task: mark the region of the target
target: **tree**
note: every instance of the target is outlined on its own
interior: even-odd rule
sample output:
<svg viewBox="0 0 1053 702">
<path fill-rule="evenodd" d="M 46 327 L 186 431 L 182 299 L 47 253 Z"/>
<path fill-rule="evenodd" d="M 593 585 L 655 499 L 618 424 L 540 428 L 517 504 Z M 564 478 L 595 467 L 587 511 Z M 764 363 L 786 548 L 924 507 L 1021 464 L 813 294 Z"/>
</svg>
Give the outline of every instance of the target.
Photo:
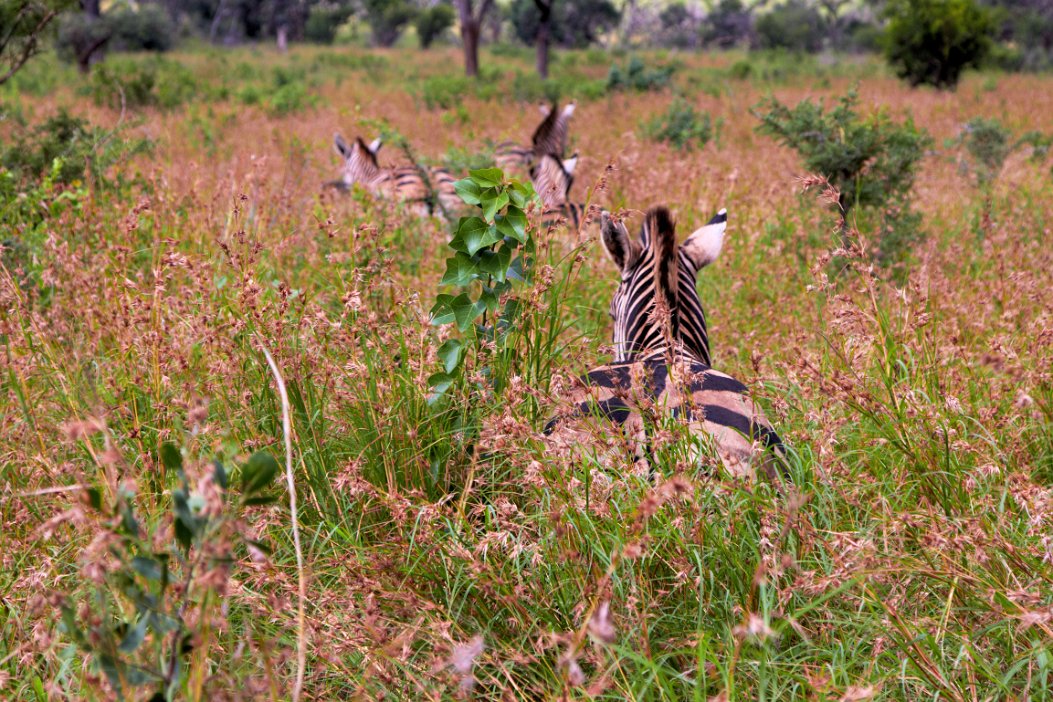
<svg viewBox="0 0 1053 702">
<path fill-rule="evenodd" d="M 706 17 L 702 31 L 703 42 L 707 45 L 712 45 L 722 49 L 729 49 L 737 45 L 750 42 L 753 32 L 753 21 L 750 9 L 743 5 L 742 0 L 721 0 L 716 6 Z"/>
<path fill-rule="evenodd" d="M 551 28 L 552 6 L 553 0 L 533 0 L 539 14 L 536 41 L 536 69 L 541 79 L 547 79 L 548 75 L 549 51 L 549 45 Z"/>
<path fill-rule="evenodd" d="M 372 38 L 374 44 L 381 47 L 390 47 L 397 41 L 405 26 L 413 20 L 416 14 L 416 8 L 406 0 L 364 0 L 364 5 L 368 21 L 370 25 Z"/>
<path fill-rule="evenodd" d="M 978 66 L 990 51 L 995 27 L 991 12 L 970 0 L 891 0 L 886 11 L 889 21 L 886 43 L 886 57 L 896 73 L 913 86 L 928 84 L 942 89 L 955 88 L 965 68 Z"/>
<path fill-rule="evenodd" d="M 548 41 L 567 48 L 583 47 L 596 42 L 602 33 L 614 28 L 620 19 L 620 13 L 609 0 L 547 0 L 552 13 L 548 17 Z M 515 0 L 511 8 L 511 18 L 517 37 L 526 44 L 537 43 L 542 29 L 542 14 L 536 0 Z"/>
<path fill-rule="evenodd" d="M 478 54 L 478 49 L 482 25 L 493 6 L 493 0 L 482 0 L 477 9 L 474 8 L 474 0 L 456 0 L 460 23 L 461 37 L 465 60 L 465 72 L 468 77 L 477 77 L 479 69 Z"/>
<path fill-rule="evenodd" d="M 65 0 L 5 0 L 0 6 L 0 26 L 2 33 L 0 37 L 0 86 L 17 73 L 28 60 L 41 51 L 41 41 L 47 34 L 56 18 L 70 4 Z"/>
<path fill-rule="evenodd" d="M 422 48 L 427 48 L 454 23 L 454 12 L 451 6 L 447 4 L 441 3 L 425 9 L 416 14 L 415 27 Z"/>
<path fill-rule="evenodd" d="M 756 30 L 760 44 L 765 48 L 783 48 L 791 51 L 808 52 L 816 52 L 820 50 L 824 36 L 823 22 L 816 8 L 807 4 L 801 0 L 789 0 L 759 18 L 756 23 Z"/>
</svg>

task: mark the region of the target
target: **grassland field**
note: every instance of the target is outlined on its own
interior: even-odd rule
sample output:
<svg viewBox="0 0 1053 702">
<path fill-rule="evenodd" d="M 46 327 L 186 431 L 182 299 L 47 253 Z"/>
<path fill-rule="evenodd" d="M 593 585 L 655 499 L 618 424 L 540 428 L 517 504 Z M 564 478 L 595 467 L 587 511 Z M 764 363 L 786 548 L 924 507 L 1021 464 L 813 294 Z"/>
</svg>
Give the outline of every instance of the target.
<svg viewBox="0 0 1053 702">
<path fill-rule="evenodd" d="M 307 647 L 302 699 L 1015 700 L 1053 700 L 1053 173 L 1024 148 L 1010 154 L 989 192 L 976 187 L 952 142 L 972 117 L 996 117 L 1015 134 L 1053 130 L 1053 76 L 971 73 L 954 92 L 908 89 L 873 58 L 640 52 L 646 66 L 676 65 L 670 87 L 650 92 L 606 92 L 608 70 L 629 57 L 601 51 L 558 52 L 547 86 L 532 78 L 529 50 L 483 49 L 481 81 L 463 80 L 458 50 L 192 48 L 164 57 L 111 57 L 87 78 L 45 56 L 0 90 L 0 134 L 8 145 L 63 109 L 97 127 L 90 150 L 104 169 L 6 201 L 0 299 L 0 699 L 291 699 L 301 639 Z M 724 252 L 699 278 L 716 367 L 746 382 L 791 450 L 786 480 L 745 480 L 680 460 L 684 438 L 671 429 L 653 480 L 618 458 L 622 439 L 602 427 L 577 451 L 547 447 L 539 431 L 571 379 L 612 356 L 608 304 L 618 277 L 590 226 L 538 230 L 537 276 L 528 290 L 537 343 L 515 350 L 525 372 L 504 392 L 489 392 L 481 355 L 466 384 L 437 406 L 427 402 L 441 335 L 427 317 L 444 272 L 450 225 L 362 193 L 322 192 L 340 170 L 332 134 L 370 139 L 382 130 L 404 136 L 416 160 L 464 172 L 504 138 L 525 142 L 538 119 L 535 101 L 578 99 L 569 137 L 580 158 L 573 198 L 630 215 L 666 203 L 686 233 L 726 206 L 730 220 Z M 827 275 L 839 238 L 836 216 L 798 181 L 806 173 L 796 154 L 760 133 L 751 108 L 769 95 L 791 105 L 805 98 L 833 101 L 856 86 L 862 111 L 912 119 L 934 137 L 912 190 L 924 234 L 897 276 L 858 257 L 842 275 Z M 304 563 L 297 567 L 286 482 L 276 480 L 274 504 L 242 506 L 237 498 L 248 455 L 266 449 L 284 466 L 282 404 L 263 350 L 272 353 L 291 397 L 292 458 Z M 690 151 L 651 140 L 641 126 L 680 98 L 713 117 L 714 139 Z M 195 513 L 217 527 L 183 552 L 173 515 L 184 474 Z M 168 559 L 128 561 L 126 514 L 134 510 L 134 547 Z M 171 569 L 168 599 L 144 603 L 157 582 L 156 561 Z M 408 155 L 389 140 L 380 162 L 407 163 Z M 226 498 L 213 469 L 216 458 L 233 478 Z M 304 618 L 298 616 L 300 577 L 306 589 Z M 128 83 L 146 70 L 152 85 Z"/>
</svg>

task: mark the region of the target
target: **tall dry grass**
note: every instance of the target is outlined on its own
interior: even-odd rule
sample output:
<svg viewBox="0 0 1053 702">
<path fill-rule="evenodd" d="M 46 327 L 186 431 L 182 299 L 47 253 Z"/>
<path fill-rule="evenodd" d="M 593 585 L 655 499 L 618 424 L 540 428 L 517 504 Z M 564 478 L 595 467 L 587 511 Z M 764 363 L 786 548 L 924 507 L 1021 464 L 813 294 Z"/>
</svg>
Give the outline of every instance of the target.
<svg viewBox="0 0 1053 702">
<path fill-rule="evenodd" d="M 530 351 L 548 381 L 436 411 L 427 404 L 426 378 L 438 365 L 427 313 L 444 269 L 446 227 L 359 194 L 344 199 L 320 192 L 338 170 L 331 134 L 368 136 L 366 120 L 385 120 L 429 160 L 491 140 L 527 137 L 537 116 L 530 104 L 469 96 L 450 110 L 426 109 L 421 81 L 456 69 L 456 51 L 386 52 L 369 69 L 321 62 L 322 50 L 296 49 L 287 57 L 246 49 L 179 55 L 198 77 L 226 89 L 171 110 L 98 108 L 75 76 L 37 94 L 7 90 L 2 99 L 32 123 L 62 107 L 154 140 L 154 151 L 118 167 L 134 183 L 118 190 L 90 183 L 80 205 L 47 219 L 27 258 L 0 271 L 3 410 L 0 414 L 0 696 L 15 699 L 108 699 L 112 687 L 62 628 L 58 607 L 74 601 L 89 621 L 96 591 L 114 592 L 113 563 L 99 537 L 113 527 L 83 502 L 84 487 L 133 490 L 147 531 L 166 549 L 173 482 L 157 452 L 169 440 L 191 457 L 237 462 L 255 449 L 283 453 L 281 407 L 257 340 L 270 347 L 288 385 L 307 584 L 307 699 L 880 699 L 1045 699 L 1053 686 L 1049 649 L 1053 631 L 1053 317 L 1050 171 L 1018 154 L 1010 158 L 994 190 L 992 214 L 942 144 L 975 115 L 996 116 L 1017 132 L 1049 128 L 1053 86 L 1048 76 L 970 75 L 955 94 L 908 90 L 870 63 L 806 67 L 749 83 L 727 75 L 735 56 L 679 56 L 678 89 L 722 123 L 718 140 L 687 154 L 643 139 L 639 125 L 667 108 L 671 92 L 583 99 L 572 121 L 580 197 L 614 165 L 597 202 L 613 209 L 668 203 L 686 228 L 725 205 L 731 215 L 725 252 L 699 284 L 710 321 L 715 366 L 749 382 L 793 452 L 789 485 L 778 489 L 667 461 L 656 484 L 628 470 L 620 438 L 601 434 L 571 455 L 544 448 L 535 416 L 572 377 L 610 357 L 607 306 L 616 275 L 589 232 L 554 232 L 545 243 L 534 298 L 560 329 L 553 346 Z M 936 139 L 914 192 L 929 238 L 915 252 L 906 282 L 894 285 L 859 257 L 852 273 L 829 281 L 825 264 L 839 239 L 835 218 L 798 189 L 796 157 L 757 134 L 748 108 L 770 92 L 784 102 L 840 95 L 858 80 L 862 106 L 912 114 Z M 184 697 L 208 699 L 287 698 L 296 674 L 298 576 L 286 504 L 250 509 L 243 528 L 272 542 L 270 558 L 241 549 L 223 582 L 190 583 L 222 597 L 198 603 Z M 239 77 L 279 68 L 295 70 L 314 100 L 283 116 L 237 99 Z M 601 81 L 611 59 L 581 53 L 554 68 Z M 489 56 L 504 75 L 529 70 L 528 58 Z"/>
</svg>

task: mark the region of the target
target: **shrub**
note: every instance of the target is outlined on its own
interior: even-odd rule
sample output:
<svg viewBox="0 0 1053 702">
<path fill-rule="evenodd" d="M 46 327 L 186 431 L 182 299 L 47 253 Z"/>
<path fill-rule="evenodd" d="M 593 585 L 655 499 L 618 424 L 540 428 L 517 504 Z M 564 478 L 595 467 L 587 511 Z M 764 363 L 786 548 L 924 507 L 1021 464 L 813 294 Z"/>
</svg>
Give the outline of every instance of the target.
<svg viewBox="0 0 1053 702">
<path fill-rule="evenodd" d="M 653 140 L 667 142 L 678 148 L 692 150 L 695 146 L 702 147 L 714 137 L 714 126 L 710 114 L 704 111 L 699 111 L 683 99 L 676 99 L 664 113 L 655 117 L 644 125 L 644 134 Z"/>
<path fill-rule="evenodd" d="M 438 4 L 420 12 L 414 21 L 415 28 L 422 48 L 427 48 L 454 24 L 454 9 L 449 4 Z"/>
<path fill-rule="evenodd" d="M 863 118 L 856 112 L 857 94 L 851 90 L 832 110 L 824 110 L 822 105 L 806 100 L 791 109 L 773 98 L 754 109 L 753 114 L 761 120 L 760 131 L 770 135 L 799 153 L 808 172 L 822 175 L 839 193 L 838 204 L 844 222 L 853 207 L 871 208 L 879 219 L 878 261 L 891 264 L 902 260 L 908 246 L 918 239 L 917 220 L 910 211 L 910 195 L 916 168 L 930 140 L 925 132 L 916 128 L 909 119 L 903 124 L 893 123 L 884 112 Z"/>
<path fill-rule="evenodd" d="M 986 187 L 994 181 L 1002 170 L 1005 160 L 1015 146 L 1011 142 L 1012 134 L 997 119 L 991 118 L 976 117 L 965 124 L 958 141 L 964 147 L 969 159 L 967 166 L 973 173 L 980 187 Z"/>
<path fill-rule="evenodd" d="M 631 90 L 642 92 L 660 90 L 668 86 L 675 70 L 671 65 L 652 69 L 647 67 L 639 57 L 632 56 L 628 61 L 624 69 L 617 64 L 612 64 L 608 74 L 607 87 L 608 91 Z"/>
<path fill-rule="evenodd" d="M 112 108 L 154 106 L 171 109 L 197 98 L 208 98 L 209 92 L 188 68 L 177 62 L 159 58 L 146 62 L 129 59 L 110 59 L 98 65 L 92 73 L 89 88 L 95 104 L 111 106 Z"/>
<path fill-rule="evenodd" d="M 452 76 L 445 75 L 427 78 L 422 85 L 422 97 L 428 109 L 448 109 L 459 104 L 463 95 L 471 92 L 474 86 L 472 80 L 463 76 Z"/>
<path fill-rule="evenodd" d="M 966 68 L 979 66 L 991 49 L 994 24 L 991 13 L 973 0 L 894 0 L 886 7 L 889 21 L 886 39 L 886 56 L 897 75 L 914 86 L 925 84 L 943 89 L 955 87 Z"/>
<path fill-rule="evenodd" d="M 248 552 L 260 562 L 271 552 L 267 544 L 253 537 L 242 520 L 251 507 L 278 501 L 270 487 L 281 470 L 274 458 L 264 451 L 254 453 L 240 469 L 238 496 L 230 486 L 231 466 L 217 459 L 185 466 L 179 449 L 166 443 L 160 450 L 164 470 L 178 476 L 179 486 L 169 491 L 170 507 L 159 521 L 138 508 L 137 497 L 127 483 L 118 488 L 112 501 L 104 488 L 88 487 L 83 501 L 86 509 L 98 513 L 105 526 L 107 567 L 86 592 L 56 599 L 62 622 L 62 635 L 97 665 L 117 699 L 143 699 L 152 690 L 151 700 L 171 699 L 171 690 L 179 690 L 184 680 L 202 675 L 207 664 L 194 654 L 202 630 L 223 625 L 225 609 L 224 589 L 239 552 Z"/>
<path fill-rule="evenodd" d="M 799 0 L 790 0 L 763 15 L 756 22 L 756 32 L 759 44 L 764 48 L 783 49 L 791 51 L 815 53 L 822 48 L 824 36 L 824 23 L 816 8 Z"/>
</svg>

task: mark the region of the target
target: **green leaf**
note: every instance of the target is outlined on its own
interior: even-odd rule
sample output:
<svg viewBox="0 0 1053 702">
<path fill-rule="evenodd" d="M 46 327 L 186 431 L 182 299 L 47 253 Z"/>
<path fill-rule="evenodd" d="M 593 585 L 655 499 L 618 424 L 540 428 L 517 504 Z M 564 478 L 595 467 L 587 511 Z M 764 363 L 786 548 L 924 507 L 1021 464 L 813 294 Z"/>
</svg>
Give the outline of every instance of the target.
<svg viewBox="0 0 1053 702">
<path fill-rule="evenodd" d="M 160 456 L 162 463 L 167 470 L 176 471 L 182 470 L 183 466 L 182 456 L 178 447 L 169 442 L 164 442 L 160 449 Z"/>
<path fill-rule="evenodd" d="M 479 303 L 473 301 L 465 292 L 453 299 L 450 306 L 455 318 L 458 329 L 463 333 L 469 329 L 477 316 L 482 313 L 484 306 Z"/>
<path fill-rule="evenodd" d="M 428 384 L 432 391 L 427 400 L 429 405 L 434 405 L 452 386 L 456 379 L 445 373 L 437 373 L 432 375 L 428 379 Z"/>
<path fill-rule="evenodd" d="M 432 325 L 439 326 L 451 323 L 455 321 L 455 316 L 451 307 L 452 302 L 456 297 L 449 294 L 440 294 L 436 296 L 436 302 L 430 310 L 431 322 Z"/>
<path fill-rule="evenodd" d="M 500 295 L 494 289 L 488 288 L 484 288 L 481 293 L 479 303 L 481 305 L 491 313 L 495 313 L 499 307 L 500 301 Z"/>
<path fill-rule="evenodd" d="M 487 250 L 479 252 L 478 270 L 488 274 L 500 282 L 505 282 L 508 267 L 511 260 L 512 250 L 509 246 L 503 244 L 497 252 Z"/>
<path fill-rule="evenodd" d="M 482 203 L 484 218 L 489 222 L 493 222 L 497 213 L 509 203 L 509 196 L 504 192 L 500 192 L 494 197 L 484 199 Z"/>
<path fill-rule="evenodd" d="M 141 575 L 150 580 L 160 580 L 163 572 L 161 563 L 156 559 L 144 556 L 135 556 L 131 562 L 132 568 Z"/>
<path fill-rule="evenodd" d="M 482 189 L 470 178 L 455 181 L 454 186 L 455 190 L 462 201 L 469 205 L 480 205 Z"/>
<path fill-rule="evenodd" d="M 242 470 L 241 479 L 243 493 L 247 496 L 260 491 L 269 486 L 280 470 L 279 463 L 266 451 L 258 451 L 251 456 Z"/>
<path fill-rule="evenodd" d="M 446 373 L 453 373 L 460 364 L 464 354 L 465 349 L 461 340 L 457 339 L 449 339 L 441 345 L 437 352 L 440 359 L 443 363 Z"/>
<path fill-rule="evenodd" d="M 86 488 L 86 492 L 89 504 L 96 510 L 102 510 L 102 500 L 101 491 L 97 488 Z"/>
<path fill-rule="evenodd" d="M 464 246 L 463 250 L 469 255 L 473 256 L 482 248 L 487 247 L 501 240 L 502 236 L 496 229 L 483 220 L 477 217 L 463 219 L 455 237 L 460 239 Z"/>
<path fill-rule="evenodd" d="M 147 627 L 149 620 L 149 616 L 141 616 L 135 627 L 130 629 L 124 636 L 119 645 L 119 651 L 123 653 L 132 653 L 137 650 L 144 640 L 147 632 Z"/>
<path fill-rule="evenodd" d="M 485 187 L 498 187 L 503 184 L 504 176 L 503 172 L 498 168 L 484 168 L 486 169 L 470 170 L 469 175 L 470 179 L 480 186 Z"/>
<path fill-rule="evenodd" d="M 215 483 L 225 490 L 228 488 L 228 477 L 225 469 L 220 461 L 214 459 L 213 464 L 213 478 Z"/>
<path fill-rule="evenodd" d="M 455 256 L 447 259 L 447 269 L 441 281 L 441 285 L 452 285 L 460 287 L 466 286 L 474 280 L 477 267 L 477 263 L 467 254 L 458 252 Z"/>
<path fill-rule="evenodd" d="M 516 206 L 510 206 L 504 214 L 497 215 L 495 219 L 496 226 L 499 232 L 504 236 L 513 239 L 522 243 L 526 243 L 527 239 L 526 229 L 527 223 L 527 218 L 523 210 Z"/>
<path fill-rule="evenodd" d="M 254 495 L 246 497 L 242 500 L 242 504 L 246 506 L 251 506 L 271 504 L 277 502 L 278 500 L 277 496 L 270 494 L 264 494 L 260 495 Z"/>
</svg>

